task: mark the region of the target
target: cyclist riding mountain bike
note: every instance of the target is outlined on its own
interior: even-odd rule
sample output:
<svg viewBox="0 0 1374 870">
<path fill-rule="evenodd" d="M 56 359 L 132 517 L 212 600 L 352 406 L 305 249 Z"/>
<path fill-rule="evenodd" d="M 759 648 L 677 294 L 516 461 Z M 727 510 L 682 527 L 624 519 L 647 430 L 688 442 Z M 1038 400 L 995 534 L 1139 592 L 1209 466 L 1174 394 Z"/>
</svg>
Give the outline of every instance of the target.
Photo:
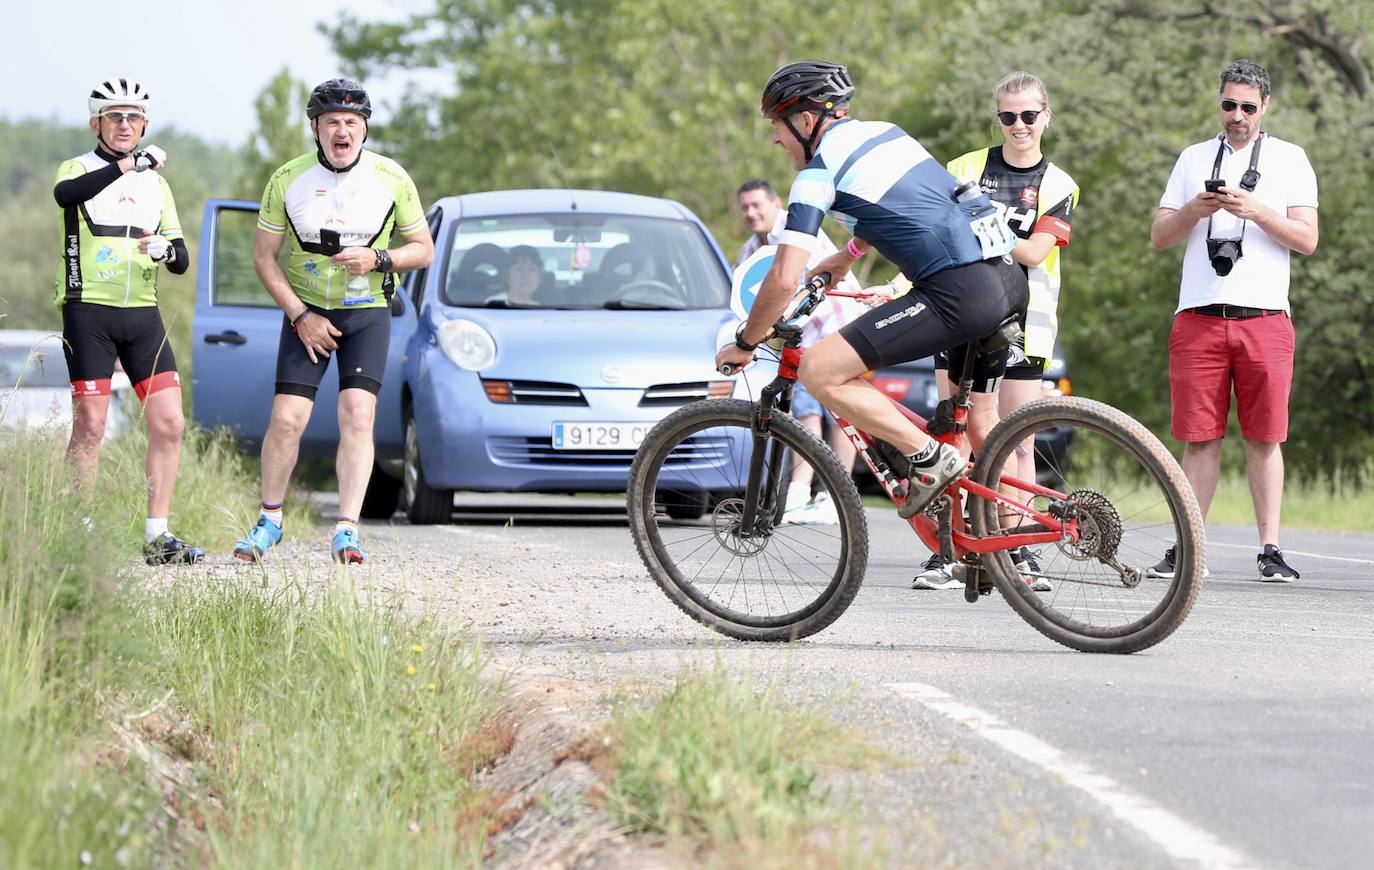
<svg viewBox="0 0 1374 870">
<path fill-rule="evenodd" d="M 751 233 L 735 261 L 736 268 L 765 245 L 777 245 L 785 228 L 786 212 L 780 198 L 765 179 L 752 179 L 742 184 L 737 193 L 737 202 L 743 221 Z M 787 494 L 784 522 L 804 524 L 834 524 L 837 520 L 836 509 L 824 489 L 812 496 L 813 480 L 811 465 L 795 461 Z M 801 345 L 808 348 L 855 319 L 866 310 L 858 300 L 839 296 L 827 296 L 804 324 Z M 826 410 L 799 384 L 794 387 L 790 411 L 793 416 L 819 438 L 822 433 L 822 420 Z M 853 469 L 856 453 L 854 446 L 831 418 L 829 425 L 828 444 L 843 467 Z M 838 250 L 823 231 L 818 231 L 816 248 L 808 262 L 809 267 Z M 852 274 L 838 285 L 845 292 L 857 294 L 863 290 Z"/>
<path fill-rule="evenodd" d="M 1030 293 L 1027 313 L 1022 323 L 1024 339 L 1010 347 L 1007 368 L 998 392 L 997 417 L 1003 417 L 1040 396 L 1046 364 L 1053 352 L 1058 326 L 1057 312 L 1060 286 L 1060 248 L 1069 244 L 1072 218 L 1080 193 L 1071 176 L 1044 157 L 1040 141 L 1052 117 L 1047 90 L 1040 78 L 1026 72 L 1015 72 L 1002 79 L 993 90 L 997 117 L 1004 143 L 970 152 L 950 161 L 946 166 L 957 179 L 976 182 L 998 208 L 1003 210 L 1018 241 L 1011 255 L 1027 274 Z M 962 588 L 938 553 L 933 555 L 912 583 L 915 589 Z M 1015 561 L 1038 591 L 1049 591 L 1049 581 L 1042 576 L 1035 555 L 1024 547 Z M 1034 443 L 1026 443 L 1018 450 L 1015 476 L 1023 480 L 1036 480 Z M 954 391 L 944 354 L 936 356 L 935 368 L 946 373 L 936 379 L 941 400 Z M 996 419 L 976 419 L 968 435 L 976 452 Z"/>
<path fill-rule="evenodd" d="M 810 274 L 830 273 L 832 283 L 844 279 L 854 262 L 873 246 L 915 282 L 909 294 L 881 305 L 813 346 L 802 360 L 800 377 L 807 389 L 835 414 L 900 449 L 907 459 L 908 496 L 898 513 L 906 519 L 924 510 L 947 486 L 967 472 L 966 461 L 957 448 L 934 441 L 905 418 L 887 398 L 862 378 L 864 372 L 954 349 L 955 365 L 961 365 L 965 344 L 983 338 L 1025 308 L 1028 293 L 1025 275 L 1008 257 L 1016 241 L 1004 219 L 981 192 L 956 200 L 957 180 L 914 139 L 891 123 L 853 120 L 847 110 L 855 89 L 845 66 L 822 60 L 788 64 L 775 72 L 764 87 L 761 109 L 773 124 L 773 142 L 784 148 L 798 173 L 790 192 L 788 215 L 778 254 L 734 343 L 719 350 L 715 365 L 737 367 L 747 363 L 799 285 L 823 218 L 828 213 L 855 235 L 844 249 L 820 262 Z M 1006 347 L 978 357 L 974 374 L 975 404 L 988 405 L 1006 366 Z"/>
<path fill-rule="evenodd" d="M 176 275 L 185 272 L 190 262 L 170 187 L 160 173 L 167 155 L 156 146 L 140 147 L 148 129 L 149 95 L 140 82 L 127 78 L 111 78 L 98 83 L 88 95 L 89 127 L 98 140 L 93 150 L 63 162 L 57 172 L 53 194 L 62 216 L 62 251 L 56 279 L 55 302 L 61 309 L 65 353 L 73 397 L 73 428 L 67 451 L 80 487 L 89 492 L 97 477 L 100 448 L 111 399 L 110 384 L 117 358 L 133 382 L 149 431 L 147 458 L 148 495 L 144 555 L 148 564 L 193 563 L 204 557 L 204 549 L 189 546 L 167 530 L 184 422 L 178 370 L 158 308 L 157 277 L 160 264 Z"/>
<path fill-rule="evenodd" d="M 336 463 L 340 509 L 330 548 L 335 561 L 358 564 L 366 559 L 358 538 L 357 519 L 374 463 L 373 421 L 388 352 L 393 273 L 421 268 L 432 262 L 434 248 L 416 187 L 398 163 L 364 148 L 372 106 L 363 87 L 346 79 L 331 79 L 313 89 L 306 109 L 317 148 L 288 162 L 271 175 L 262 198 L 253 258 L 259 279 L 283 311 L 272 413 L 262 449 L 262 506 L 256 526 L 235 546 L 235 556 L 253 561 L 282 539 L 282 502 L 297 456 L 299 440 L 312 412 L 316 392 L 332 353 L 338 356 L 340 444 Z M 289 236 L 287 271 L 278 264 L 278 254 Z M 385 247 L 396 232 L 405 242 L 392 250 Z"/>
</svg>

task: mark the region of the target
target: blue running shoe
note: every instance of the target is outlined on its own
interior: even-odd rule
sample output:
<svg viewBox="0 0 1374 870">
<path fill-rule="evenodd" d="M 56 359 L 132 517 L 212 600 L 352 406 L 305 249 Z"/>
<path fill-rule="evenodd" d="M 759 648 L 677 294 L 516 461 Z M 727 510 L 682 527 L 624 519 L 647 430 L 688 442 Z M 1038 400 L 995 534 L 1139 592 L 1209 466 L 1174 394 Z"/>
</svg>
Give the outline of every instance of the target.
<svg viewBox="0 0 1374 870">
<path fill-rule="evenodd" d="M 256 524 L 245 537 L 238 541 L 234 549 L 234 555 L 238 558 L 245 561 L 258 561 L 267 550 L 281 541 L 282 537 L 282 528 L 265 517 L 260 515 Z"/>
<path fill-rule="evenodd" d="M 357 528 L 349 526 L 339 529 L 334 535 L 331 548 L 334 561 L 341 564 L 361 564 L 365 562 L 366 555 L 359 542 Z"/>
</svg>

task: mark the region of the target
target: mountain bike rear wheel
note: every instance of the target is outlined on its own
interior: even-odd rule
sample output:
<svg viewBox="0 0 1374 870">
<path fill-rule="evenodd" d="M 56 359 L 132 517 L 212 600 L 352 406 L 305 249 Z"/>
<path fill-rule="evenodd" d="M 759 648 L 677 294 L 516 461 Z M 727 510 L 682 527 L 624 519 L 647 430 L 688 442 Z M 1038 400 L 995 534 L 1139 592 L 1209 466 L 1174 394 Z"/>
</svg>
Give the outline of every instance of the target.
<svg viewBox="0 0 1374 870">
<path fill-rule="evenodd" d="M 851 478 L 828 448 L 787 413 L 774 412 L 763 444 L 764 456 L 756 481 L 756 510 L 745 510 L 755 438 L 752 429 L 753 403 L 739 400 L 706 400 L 684 407 L 654 426 L 639 448 L 631 469 L 627 500 L 631 531 L 641 556 L 652 577 L 676 605 L 694 619 L 726 635 L 742 640 L 783 641 L 807 636 L 828 627 L 851 603 L 862 581 L 867 561 L 867 527 L 862 505 Z M 793 470 L 800 462 L 811 469 L 812 484 L 793 491 L 799 506 L 785 511 Z M 684 504 L 706 504 L 704 514 L 695 520 L 678 508 Z M 746 529 L 743 519 L 752 513 L 756 520 Z"/>
<path fill-rule="evenodd" d="M 1033 401 L 1010 414 L 991 431 L 977 460 L 973 480 L 995 489 L 1002 472 L 1015 476 L 1017 450 L 1034 442 L 1040 476 L 1060 482 L 1061 499 L 1035 495 L 1030 506 L 1077 521 L 1078 536 L 1043 546 L 1035 555 L 1040 570 L 1024 575 L 1007 550 L 983 556 L 1001 593 L 1018 613 L 1041 633 L 1073 649 L 1090 652 L 1127 653 L 1143 650 L 1165 639 L 1183 622 L 1193 603 L 1205 563 L 1205 530 L 1193 492 L 1176 460 L 1151 432 L 1124 412 L 1099 402 L 1074 396 Z M 977 535 L 1014 534 L 1030 521 L 983 499 L 974 499 L 972 521 Z M 1150 576 L 1149 568 L 1174 545 L 1176 567 L 1171 577 Z M 1037 593 L 1030 584 L 1039 579 L 1052 588 Z M 1015 497 L 1020 501 L 1030 494 L 1018 490 Z"/>
</svg>

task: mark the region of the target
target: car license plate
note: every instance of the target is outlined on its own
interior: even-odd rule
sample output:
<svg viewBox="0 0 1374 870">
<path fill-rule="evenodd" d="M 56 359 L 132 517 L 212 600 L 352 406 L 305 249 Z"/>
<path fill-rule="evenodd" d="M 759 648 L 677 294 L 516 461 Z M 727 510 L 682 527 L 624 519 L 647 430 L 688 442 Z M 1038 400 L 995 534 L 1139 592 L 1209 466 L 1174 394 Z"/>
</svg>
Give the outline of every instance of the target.
<svg viewBox="0 0 1374 870">
<path fill-rule="evenodd" d="M 553 422 L 552 427 L 552 447 L 558 450 L 636 450 L 654 424 L 648 423 L 592 422 Z"/>
</svg>

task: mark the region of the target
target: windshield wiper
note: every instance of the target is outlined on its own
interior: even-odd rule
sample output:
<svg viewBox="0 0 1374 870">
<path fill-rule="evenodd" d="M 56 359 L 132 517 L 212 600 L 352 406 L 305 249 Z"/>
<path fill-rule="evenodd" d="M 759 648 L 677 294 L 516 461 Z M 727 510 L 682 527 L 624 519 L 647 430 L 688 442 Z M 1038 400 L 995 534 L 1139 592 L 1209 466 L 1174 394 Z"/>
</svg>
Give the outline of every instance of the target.
<svg viewBox="0 0 1374 870">
<path fill-rule="evenodd" d="M 674 305 L 667 305 L 656 303 L 645 303 L 623 300 L 612 300 L 603 304 L 601 308 L 612 310 L 683 310 L 686 306 L 680 304 Z"/>
</svg>

